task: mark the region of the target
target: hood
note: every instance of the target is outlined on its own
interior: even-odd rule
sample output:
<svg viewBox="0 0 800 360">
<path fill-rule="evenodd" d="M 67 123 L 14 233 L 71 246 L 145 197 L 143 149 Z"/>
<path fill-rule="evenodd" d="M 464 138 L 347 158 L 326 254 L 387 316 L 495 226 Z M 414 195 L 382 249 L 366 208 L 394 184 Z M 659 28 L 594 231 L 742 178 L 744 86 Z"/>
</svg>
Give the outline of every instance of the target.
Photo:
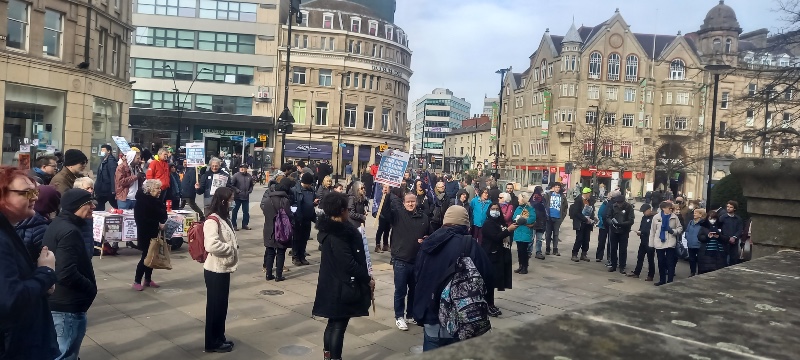
<svg viewBox="0 0 800 360">
<path fill-rule="evenodd" d="M 130 167 L 135 158 L 136 154 L 136 152 L 131 150 L 125 153 L 126 157 L 126 162 Z"/>
<path fill-rule="evenodd" d="M 361 238 L 360 232 L 348 221 L 341 222 L 332 220 L 326 215 L 321 215 L 317 220 L 316 227 L 319 231 L 318 241 L 323 245 L 329 236 L 335 236 L 344 239 L 351 237 L 356 237 Z"/>
<path fill-rule="evenodd" d="M 440 252 L 449 241 L 455 236 L 462 235 L 460 236 L 468 235 L 468 227 L 463 225 L 456 225 L 458 226 L 443 227 L 437 230 L 426 239 L 421 246 L 419 250 L 431 255 Z"/>
</svg>

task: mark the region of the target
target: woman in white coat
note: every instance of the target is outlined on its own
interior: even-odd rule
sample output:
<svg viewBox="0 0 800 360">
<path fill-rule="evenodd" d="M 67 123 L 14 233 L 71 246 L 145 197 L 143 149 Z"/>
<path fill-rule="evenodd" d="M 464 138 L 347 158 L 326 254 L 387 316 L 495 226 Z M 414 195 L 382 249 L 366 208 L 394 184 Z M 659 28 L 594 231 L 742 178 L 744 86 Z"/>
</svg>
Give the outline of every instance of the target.
<svg viewBox="0 0 800 360">
<path fill-rule="evenodd" d="M 649 241 L 649 246 L 655 248 L 658 261 L 659 277 L 659 282 L 653 285 L 660 286 L 672 282 L 674 278 L 677 259 L 676 246 L 683 230 L 677 215 L 673 213 L 673 204 L 666 202 L 661 202 L 659 206 L 660 210 L 652 219 Z"/>
</svg>

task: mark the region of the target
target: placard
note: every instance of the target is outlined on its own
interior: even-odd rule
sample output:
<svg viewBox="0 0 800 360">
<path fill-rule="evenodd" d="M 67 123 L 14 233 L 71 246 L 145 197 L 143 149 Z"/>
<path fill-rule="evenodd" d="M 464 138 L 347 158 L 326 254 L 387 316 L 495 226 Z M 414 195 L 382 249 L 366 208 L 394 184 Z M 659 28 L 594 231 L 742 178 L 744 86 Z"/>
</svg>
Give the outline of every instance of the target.
<svg viewBox="0 0 800 360">
<path fill-rule="evenodd" d="M 98 243 L 102 241 L 105 220 L 105 216 L 97 214 L 93 214 L 93 225 L 92 229 L 93 235 L 93 240 Z"/>
<path fill-rule="evenodd" d="M 364 225 L 359 227 L 359 232 L 361 233 L 362 237 L 362 241 L 364 246 L 366 261 L 367 269 L 370 276 L 374 275 L 373 274 L 373 269 L 371 261 L 371 258 L 369 250 L 369 242 L 366 235 L 365 229 Z"/>
<path fill-rule="evenodd" d="M 378 170 L 375 177 L 375 182 L 388 185 L 392 187 L 399 187 L 403 179 L 405 171 L 408 165 L 409 159 L 409 154 L 407 153 L 396 150 L 387 150 L 382 155 Z"/>
<path fill-rule="evenodd" d="M 21 144 L 20 147 L 20 152 L 25 153 L 29 153 L 30 151 L 31 145 L 29 144 Z"/>
<path fill-rule="evenodd" d="M 134 217 L 125 217 L 123 220 L 123 241 L 137 241 L 137 229 Z"/>
<path fill-rule="evenodd" d="M 179 236 L 182 232 L 183 226 L 183 217 L 178 215 L 177 216 L 168 218 L 164 226 L 165 239 L 170 239 L 175 236 Z M 179 229 L 182 231 L 178 232 L 178 230 Z"/>
<path fill-rule="evenodd" d="M 226 187 L 228 182 L 228 176 L 223 174 L 214 174 L 212 178 L 212 182 L 209 194 L 213 196 L 215 192 L 218 188 Z"/>
<path fill-rule="evenodd" d="M 116 136 L 112 136 L 113 141 L 114 141 L 122 154 L 126 153 L 131 150 L 131 148 L 128 143 L 126 139 L 123 137 Z"/>
<path fill-rule="evenodd" d="M 55 146 L 53 145 L 46 145 L 46 153 L 49 154 L 54 154 L 56 150 Z"/>
<path fill-rule="evenodd" d="M 18 157 L 18 167 L 21 169 L 30 169 L 31 161 L 31 154 L 29 153 L 20 153 Z"/>
<path fill-rule="evenodd" d="M 186 152 L 186 161 L 188 167 L 196 167 L 205 166 L 205 152 L 204 143 L 200 142 L 194 143 L 187 143 L 185 148 Z"/>
<path fill-rule="evenodd" d="M 106 216 L 105 219 L 105 230 L 104 237 L 106 242 L 117 242 L 122 240 L 123 226 L 123 220 L 122 216 Z"/>
</svg>

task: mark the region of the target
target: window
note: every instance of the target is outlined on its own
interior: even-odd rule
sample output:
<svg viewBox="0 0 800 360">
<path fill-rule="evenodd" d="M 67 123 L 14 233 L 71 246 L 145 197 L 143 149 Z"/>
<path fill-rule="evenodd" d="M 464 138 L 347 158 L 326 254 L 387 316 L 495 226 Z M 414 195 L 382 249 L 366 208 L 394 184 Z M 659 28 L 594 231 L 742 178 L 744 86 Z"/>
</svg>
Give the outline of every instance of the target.
<svg viewBox="0 0 800 360">
<path fill-rule="evenodd" d="M 784 128 L 789 128 L 791 124 L 791 114 L 787 112 L 785 112 L 783 113 L 782 126 Z"/>
<path fill-rule="evenodd" d="M 617 54 L 612 54 L 608 56 L 607 72 L 608 72 L 607 76 L 608 80 L 612 80 L 614 81 L 619 80 L 620 68 L 620 56 Z"/>
<path fill-rule="evenodd" d="M 647 90 L 646 93 L 646 102 L 652 104 L 653 102 L 653 91 L 651 90 Z"/>
<path fill-rule="evenodd" d="M 138 0 L 137 13 L 161 15 L 187 17 L 195 17 L 196 15 L 197 0 L 172 0 L 168 1 L 160 0 Z"/>
<path fill-rule="evenodd" d="M 771 128 L 773 123 L 773 114 L 771 111 L 767 111 L 766 114 L 765 118 L 766 122 L 766 126 L 767 128 Z"/>
<path fill-rule="evenodd" d="M 594 150 L 594 141 L 591 139 L 586 139 L 584 140 L 583 149 L 583 154 L 585 158 L 590 158 L 593 156 Z"/>
<path fill-rule="evenodd" d="M 620 157 L 623 159 L 631 159 L 632 155 L 632 142 L 628 141 L 622 141 L 620 147 Z"/>
<path fill-rule="evenodd" d="M 195 95 L 195 110 L 219 113 L 241 114 L 246 115 L 252 115 L 252 97 L 240 97 L 216 95 Z"/>
<path fill-rule="evenodd" d="M 359 88 L 360 74 L 361 73 L 355 73 L 354 76 L 354 88 Z"/>
<path fill-rule="evenodd" d="M 589 85 L 588 88 L 588 99 L 591 99 L 596 100 L 600 98 L 599 91 L 600 93 L 600 87 L 597 85 Z"/>
<path fill-rule="evenodd" d="M 106 45 L 108 33 L 105 29 L 101 29 L 99 33 L 98 46 L 98 64 L 97 70 L 103 72 L 105 71 L 105 65 Z"/>
<path fill-rule="evenodd" d="M 729 97 L 729 92 L 722 92 L 720 106 L 721 109 L 728 109 Z"/>
<path fill-rule="evenodd" d="M 790 61 L 788 55 L 784 55 L 780 57 L 779 62 L 779 66 L 783 67 L 787 67 L 790 65 Z"/>
<path fill-rule="evenodd" d="M 249 54 L 255 54 L 255 35 L 245 35 L 226 33 L 202 32 L 198 32 L 198 49 L 202 50 L 230 52 Z"/>
<path fill-rule="evenodd" d="M 357 105 L 347 104 L 346 103 L 345 108 L 344 127 L 349 128 L 356 128 L 357 109 Z"/>
<path fill-rule="evenodd" d="M 43 53 L 48 56 L 57 57 L 61 57 L 61 52 L 63 28 L 63 15 L 60 13 L 46 8 L 45 15 L 43 47 Z M 16 26 L 16 25 L 10 17 L 9 20 L 9 28 L 12 24 Z M 9 3 L 9 7 L 11 7 L 11 3 Z"/>
<path fill-rule="evenodd" d="M 690 97 L 690 93 L 688 92 L 677 92 L 676 95 L 676 102 L 674 102 L 678 105 L 689 105 Z"/>
<path fill-rule="evenodd" d="M 332 70 L 328 69 L 320 69 L 319 72 L 319 85 L 322 86 L 326 86 L 328 87 L 332 85 Z"/>
<path fill-rule="evenodd" d="M 666 116 L 664 119 L 664 124 L 663 128 L 666 129 L 670 129 L 672 126 L 672 117 L 670 116 Z M 720 129 L 724 128 L 724 126 L 722 124 L 725 122 L 721 122 L 721 124 Z M 719 131 L 722 133 L 722 130 Z"/>
<path fill-rule="evenodd" d="M 370 20 L 368 24 L 369 28 L 369 35 L 376 36 L 377 36 L 378 22 L 376 21 Z"/>
<path fill-rule="evenodd" d="M 134 107 L 161 109 L 178 109 L 178 95 L 173 92 L 164 92 L 148 91 L 134 90 Z M 187 101 L 191 102 L 191 94 Z"/>
<path fill-rule="evenodd" d="M 552 78 L 553 76 L 553 65 L 551 62 L 549 65 L 548 63 L 547 70 L 548 78 Z"/>
<path fill-rule="evenodd" d="M 388 26 L 385 26 L 385 38 L 389 40 L 393 40 L 393 36 L 394 32 L 393 33 L 393 28 L 394 27 L 386 25 Z"/>
<path fill-rule="evenodd" d="M 381 126 L 381 131 L 384 132 L 388 132 L 389 128 L 390 117 L 391 113 L 391 109 L 384 108 L 382 109 Z"/>
<path fill-rule="evenodd" d="M 360 33 L 361 18 L 354 17 L 352 18 L 351 19 L 351 32 L 358 33 Z"/>
<path fill-rule="evenodd" d="M 309 12 L 307 11 L 301 11 L 302 20 L 298 25 L 298 26 L 303 27 L 308 27 L 308 20 Z"/>
<path fill-rule="evenodd" d="M 199 17 L 207 19 L 232 20 L 237 21 L 252 22 L 256 22 L 256 12 L 258 5 L 253 3 L 211 0 L 200 0 L 200 10 Z M 194 0 L 177 0 L 183 2 L 194 3 Z M 307 23 L 307 15 L 304 13 L 304 23 Z M 159 3 L 164 0 L 155 0 Z M 167 2 L 172 2 L 176 0 L 170 0 Z M 301 23 L 300 26 L 306 26 Z"/>
<path fill-rule="evenodd" d="M 210 81 L 223 83 L 240 84 L 244 84 L 249 85 L 253 83 L 254 73 L 254 68 L 251 66 L 243 66 L 216 64 L 197 63 L 197 79 L 201 81 Z M 191 80 L 191 73 L 189 73 L 189 77 L 183 80 Z M 204 71 L 201 72 L 202 69 L 209 69 Z"/>
<path fill-rule="evenodd" d="M 753 127 L 754 125 L 754 110 L 752 109 L 747 109 L 746 114 L 746 126 L 749 127 Z"/>
<path fill-rule="evenodd" d="M 638 57 L 635 55 L 629 55 L 626 59 L 626 66 L 625 81 L 630 82 L 638 82 Z"/>
<path fill-rule="evenodd" d="M 634 114 L 623 114 L 622 119 L 622 126 L 625 127 L 633 127 L 634 125 Z"/>
<path fill-rule="evenodd" d="M 784 92 L 784 100 L 791 101 L 793 98 L 793 90 L 790 88 L 786 88 Z"/>
<path fill-rule="evenodd" d="M 302 67 L 294 67 L 293 70 L 293 75 L 292 82 L 295 84 L 306 84 L 306 68 Z"/>
<path fill-rule="evenodd" d="M 593 52 L 590 56 L 589 67 L 589 75 L 588 75 L 590 79 L 599 79 L 601 75 L 602 58 L 601 54 L 597 52 Z"/>
<path fill-rule="evenodd" d="M 295 120 L 298 125 L 305 125 L 306 121 L 307 114 L 306 107 L 306 100 L 293 100 L 292 116 L 294 116 Z"/>
<path fill-rule="evenodd" d="M 679 116 L 675 118 L 674 124 L 674 129 L 677 130 L 687 130 L 688 128 L 688 117 Z"/>
<path fill-rule="evenodd" d="M 635 102 L 636 100 L 636 89 L 627 87 L 625 89 L 625 102 Z"/>
<path fill-rule="evenodd" d="M 615 126 L 616 118 L 616 113 L 608 113 L 604 114 L 604 124 L 607 125 L 611 126 Z"/>
<path fill-rule="evenodd" d="M 176 80 L 190 80 L 193 78 L 194 64 L 189 62 L 184 62 L 168 61 L 149 59 L 141 59 L 137 58 L 132 60 L 133 66 L 133 77 L 150 78 L 158 78 L 173 79 L 173 73 Z"/>
<path fill-rule="evenodd" d="M 756 94 L 757 90 L 757 84 L 749 84 L 748 87 L 748 94 L 749 96 L 753 96 Z"/>
<path fill-rule="evenodd" d="M 669 80 L 684 80 L 685 76 L 685 63 L 679 59 L 674 59 L 670 64 L 670 71 Z"/>
<path fill-rule="evenodd" d="M 375 108 L 373 107 L 365 107 L 364 115 L 363 124 L 364 129 L 368 130 L 372 130 L 374 126 L 374 112 Z"/>
<path fill-rule="evenodd" d="M 748 141 L 744 143 L 743 148 L 743 152 L 746 154 L 752 154 L 753 152 L 753 145 L 752 141 Z"/>
<path fill-rule="evenodd" d="M 730 39 L 726 39 L 725 46 L 725 52 L 726 54 L 730 54 L 732 51 L 732 40 Z"/>
<path fill-rule="evenodd" d="M 672 92 L 668 92 L 667 91 L 666 96 L 665 104 L 672 104 Z"/>
<path fill-rule="evenodd" d="M 316 102 L 316 113 L 314 123 L 314 125 L 319 126 L 328 126 L 328 102 Z"/>
<path fill-rule="evenodd" d="M 586 111 L 585 116 L 585 120 L 586 124 L 595 124 L 597 120 L 597 112 L 593 111 L 589 110 L 591 111 Z"/>
<path fill-rule="evenodd" d="M 366 89 L 367 85 L 367 74 L 363 74 L 362 77 L 362 89 Z"/>
<path fill-rule="evenodd" d="M 544 83 L 546 79 L 546 69 L 547 65 L 546 60 L 543 60 L 541 64 L 540 71 L 540 83 Z M 566 95 L 562 93 L 562 97 Z"/>
<path fill-rule="evenodd" d="M 395 115 L 395 116 L 392 120 L 392 127 L 393 133 L 398 133 L 400 126 L 401 112 L 396 110 Z M 405 114 L 403 114 L 403 117 L 405 117 Z"/>
<path fill-rule="evenodd" d="M 119 72 L 119 55 L 120 37 L 116 36 L 112 38 L 112 63 L 111 74 L 116 76 Z"/>
<path fill-rule="evenodd" d="M 607 94 L 606 99 L 610 101 L 617 101 L 618 99 L 618 87 L 612 86 L 608 86 L 606 88 L 607 90 Z"/>
<path fill-rule="evenodd" d="M 323 16 L 323 23 L 322 27 L 325 29 L 332 29 L 333 25 L 333 14 L 329 13 L 324 13 Z"/>
<path fill-rule="evenodd" d="M 141 27 L 137 27 L 135 31 L 135 38 L 134 40 L 137 45 L 145 45 L 162 47 L 195 49 L 195 32 L 191 31 L 171 29 Z M 203 50 L 216 50 L 213 46 L 209 49 L 200 49 Z"/>
<path fill-rule="evenodd" d="M 601 155 L 604 157 L 613 157 L 614 144 L 613 140 L 605 140 L 602 142 Z"/>
</svg>

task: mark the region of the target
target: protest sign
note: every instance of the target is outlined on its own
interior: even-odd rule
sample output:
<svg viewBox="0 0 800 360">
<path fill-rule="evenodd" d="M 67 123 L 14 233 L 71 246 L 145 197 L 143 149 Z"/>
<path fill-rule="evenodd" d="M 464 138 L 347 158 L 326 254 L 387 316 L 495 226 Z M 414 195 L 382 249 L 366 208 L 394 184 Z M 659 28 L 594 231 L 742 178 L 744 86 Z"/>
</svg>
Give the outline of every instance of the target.
<svg viewBox="0 0 800 360">
<path fill-rule="evenodd" d="M 105 219 L 105 229 L 104 238 L 105 242 L 117 242 L 122 240 L 123 226 L 123 220 L 122 216 L 107 216 Z"/>
<path fill-rule="evenodd" d="M 196 167 L 205 166 L 205 152 L 204 143 L 200 142 L 195 143 L 187 143 L 185 148 L 186 150 L 186 159 L 188 167 Z"/>
<path fill-rule="evenodd" d="M 383 153 L 375 179 L 375 183 L 385 184 L 394 187 L 399 187 L 403 178 L 407 166 L 409 161 L 409 154 L 407 153 L 395 150 L 388 150 Z"/>
<path fill-rule="evenodd" d="M 131 148 L 128 143 L 126 139 L 123 137 L 116 136 L 112 136 L 113 141 L 114 141 L 122 154 L 126 153 L 131 150 Z"/>
<path fill-rule="evenodd" d="M 228 182 L 228 176 L 223 174 L 214 174 L 212 178 L 212 182 L 210 190 L 210 195 L 214 196 L 214 194 L 218 188 L 226 187 Z"/>
<path fill-rule="evenodd" d="M 20 147 L 20 152 L 25 153 L 29 153 L 31 150 L 31 145 L 29 144 L 21 144 Z"/>
<path fill-rule="evenodd" d="M 137 229 L 134 217 L 124 217 L 123 234 L 123 241 L 137 241 Z"/>
<path fill-rule="evenodd" d="M 177 216 L 173 218 L 168 218 L 167 222 L 165 223 L 164 228 L 165 239 L 170 239 L 176 236 L 181 236 L 183 228 L 183 217 Z"/>
</svg>

